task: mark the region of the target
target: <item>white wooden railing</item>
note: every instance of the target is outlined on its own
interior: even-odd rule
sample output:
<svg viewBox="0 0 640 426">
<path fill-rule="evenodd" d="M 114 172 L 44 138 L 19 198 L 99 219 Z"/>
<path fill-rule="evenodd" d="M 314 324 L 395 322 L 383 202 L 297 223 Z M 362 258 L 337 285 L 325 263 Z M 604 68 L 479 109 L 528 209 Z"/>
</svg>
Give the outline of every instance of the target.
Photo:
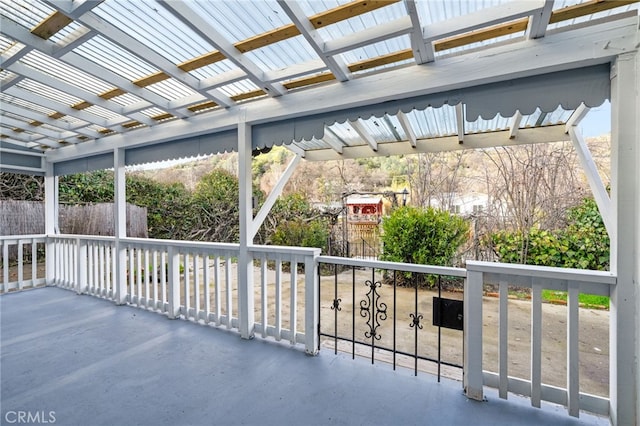
<svg viewBox="0 0 640 426">
<path fill-rule="evenodd" d="M 39 257 L 39 249 L 43 254 L 46 240 L 46 235 L 23 235 L 19 236 L 0 236 L 0 241 L 2 258 L 2 281 L 0 284 L 0 294 L 14 290 L 20 290 L 37 287 L 45 284 L 45 278 L 44 274 L 39 274 L 38 269 L 39 263 L 42 263 Z M 17 254 L 15 260 L 11 259 L 9 255 L 11 247 L 15 247 Z"/>
<path fill-rule="evenodd" d="M 240 249 L 238 244 L 209 243 L 163 240 L 125 238 L 118 241 L 112 237 L 69 235 L 55 235 L 48 239 L 53 250 L 51 283 L 63 288 L 162 313 L 173 319 L 178 318 L 234 329 L 240 328 L 238 290 L 238 261 Z M 320 253 L 319 249 L 269 246 L 249 246 L 249 253 L 254 265 L 254 280 L 255 309 L 244 318 L 253 334 L 304 345 L 307 352 L 316 353 L 318 349 L 317 322 L 318 315 L 316 258 Z"/>
<path fill-rule="evenodd" d="M 566 406 L 570 415 L 577 417 L 581 409 L 603 415 L 609 415 L 609 399 L 579 392 L 579 308 L 578 295 L 582 293 L 609 296 L 611 288 L 616 284 L 616 276 L 609 272 L 468 261 L 467 266 L 467 278 L 464 291 L 464 349 L 464 385 L 467 396 L 476 399 L 483 399 L 482 385 L 498 388 L 500 397 L 506 399 L 508 392 L 529 396 L 533 406 L 540 407 L 542 400 Z M 541 380 L 542 358 L 542 289 L 566 291 L 568 295 L 566 324 L 567 332 L 567 360 L 566 364 L 567 380 L 566 387 L 562 388 L 543 384 Z M 530 379 L 526 379 L 508 376 L 508 285 L 514 285 L 531 288 L 531 350 Z M 499 328 L 498 347 L 499 351 L 498 372 L 491 372 L 483 370 L 483 340 L 482 336 L 483 322 L 483 285 L 488 283 L 497 284 L 499 288 Z"/>
<path fill-rule="evenodd" d="M 319 310 L 317 265 L 319 261 L 353 266 L 354 260 L 320 256 L 319 249 L 265 246 L 249 246 L 248 251 L 254 272 L 248 294 L 254 294 L 254 300 L 246 305 L 253 309 L 239 319 L 238 280 L 238 260 L 241 255 L 239 245 L 159 240 L 69 235 L 35 236 L 0 237 L 2 245 L 2 279 L 0 293 L 48 284 L 158 312 L 168 316 L 238 330 L 242 321 L 246 321 L 253 335 L 304 345 L 307 352 L 314 354 L 318 351 L 318 315 Z M 575 416 L 582 410 L 604 415 L 609 415 L 609 399 L 579 392 L 579 315 L 578 294 L 583 293 L 609 296 L 617 278 L 608 272 L 578 270 L 468 261 L 466 269 L 455 269 L 455 274 L 466 274 L 464 294 L 464 324 L 463 385 L 468 398 L 483 399 L 483 386 L 495 387 L 503 399 L 510 392 L 530 397 L 533 406 L 539 407 L 542 400 L 565 405 L 570 415 Z M 566 388 L 541 383 L 542 350 L 542 289 L 568 291 Z M 508 372 L 508 285 L 531 288 L 531 361 L 529 378 L 509 377 Z M 483 364 L 483 285 L 489 283 L 499 285 L 499 309 L 498 372 L 485 371 Z M 443 269 L 366 260 L 367 267 L 425 272 L 442 273 Z M 47 277 L 37 276 L 38 250 L 47 247 Z M 25 245 L 34 253 L 30 274 L 23 274 L 28 267 L 23 255 Z M 9 265 L 8 256 L 10 246 L 16 246 L 19 254 L 16 264 Z M 10 278 L 10 271 L 18 265 L 16 279 Z"/>
</svg>

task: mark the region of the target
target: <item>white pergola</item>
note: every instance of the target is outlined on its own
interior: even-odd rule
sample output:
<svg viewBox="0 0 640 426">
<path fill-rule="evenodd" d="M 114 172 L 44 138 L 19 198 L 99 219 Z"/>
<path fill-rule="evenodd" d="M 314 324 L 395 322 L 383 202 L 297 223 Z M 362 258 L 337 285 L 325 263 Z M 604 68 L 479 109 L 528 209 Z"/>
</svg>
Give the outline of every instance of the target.
<svg viewBox="0 0 640 426">
<path fill-rule="evenodd" d="M 640 290 L 640 24 L 637 4 L 632 1 L 569 0 L 483 1 L 295 1 L 291 0 L 237 1 L 14 0 L 0 3 L 0 165 L 2 171 L 45 175 L 47 235 L 56 233 L 56 176 L 104 168 L 115 168 L 116 239 L 125 238 L 125 166 L 228 151 L 239 152 L 241 231 L 240 281 L 249 283 L 251 263 L 246 250 L 298 162 L 404 154 L 571 140 L 575 146 L 612 240 L 611 267 L 618 280 L 611 297 L 611 396 L 611 412 L 613 424 L 637 424 L 640 417 Z M 296 155 L 255 219 L 251 211 L 251 156 L 275 145 L 284 145 Z M 611 193 L 607 192 L 581 135 L 579 123 L 607 99 L 611 101 Z M 252 311 L 252 305 L 239 306 L 241 310 Z M 251 292 L 250 283 L 240 291 Z"/>
</svg>

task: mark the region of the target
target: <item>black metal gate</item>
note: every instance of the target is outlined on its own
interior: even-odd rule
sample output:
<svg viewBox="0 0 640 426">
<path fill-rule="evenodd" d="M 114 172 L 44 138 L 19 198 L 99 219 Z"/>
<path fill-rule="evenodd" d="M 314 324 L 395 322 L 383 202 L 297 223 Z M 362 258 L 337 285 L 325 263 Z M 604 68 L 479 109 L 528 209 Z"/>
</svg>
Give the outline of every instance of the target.
<svg viewBox="0 0 640 426">
<path fill-rule="evenodd" d="M 327 263 L 320 265 L 319 287 L 320 311 L 319 341 L 333 344 L 335 353 L 339 350 L 350 351 L 354 359 L 358 350 L 361 355 L 363 351 L 369 352 L 372 364 L 377 359 L 386 358 L 396 370 L 399 358 L 413 363 L 414 375 L 418 373 L 419 363 L 428 363 L 437 367 L 437 377 L 440 382 L 442 365 L 462 369 L 462 290 L 463 282 L 461 278 L 370 267 L 347 266 Z"/>
</svg>

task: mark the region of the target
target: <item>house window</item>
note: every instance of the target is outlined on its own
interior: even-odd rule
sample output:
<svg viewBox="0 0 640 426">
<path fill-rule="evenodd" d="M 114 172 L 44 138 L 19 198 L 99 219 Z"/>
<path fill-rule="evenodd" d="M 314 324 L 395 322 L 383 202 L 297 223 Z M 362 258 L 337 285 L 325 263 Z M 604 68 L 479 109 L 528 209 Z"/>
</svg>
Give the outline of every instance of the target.
<svg viewBox="0 0 640 426">
<path fill-rule="evenodd" d="M 473 213 L 481 213 L 483 210 L 483 205 L 473 205 Z"/>
</svg>

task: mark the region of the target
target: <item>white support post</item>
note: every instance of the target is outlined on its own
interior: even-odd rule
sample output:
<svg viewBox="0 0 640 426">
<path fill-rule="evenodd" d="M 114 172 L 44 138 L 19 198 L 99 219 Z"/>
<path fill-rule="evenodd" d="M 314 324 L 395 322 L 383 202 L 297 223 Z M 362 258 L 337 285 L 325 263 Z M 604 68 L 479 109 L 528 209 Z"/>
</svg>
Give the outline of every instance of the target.
<svg viewBox="0 0 640 426">
<path fill-rule="evenodd" d="M 321 254 L 319 249 L 311 256 L 305 256 L 305 352 L 309 355 L 317 355 L 319 344 L 319 304 L 318 285 L 319 287 L 317 267 L 315 258 Z"/>
<path fill-rule="evenodd" d="M 120 240 L 126 238 L 126 186 L 125 163 L 125 150 L 117 147 L 114 151 L 114 223 L 116 262 L 116 293 L 115 297 L 116 303 L 120 305 L 127 303 L 127 284 L 126 245 Z M 130 271 L 130 278 L 132 278 L 132 271 Z"/>
<path fill-rule="evenodd" d="M 252 200 L 252 138 L 251 125 L 241 121 L 238 125 L 239 201 L 240 241 L 238 264 L 238 310 L 239 330 L 242 338 L 249 339 L 254 338 L 254 300 L 253 277 L 253 258 L 248 248 L 253 243 L 252 227 L 253 223 Z"/>
<path fill-rule="evenodd" d="M 463 333 L 463 385 L 465 394 L 468 398 L 483 401 L 483 381 L 482 358 L 483 354 L 482 335 L 482 326 L 483 322 L 482 315 L 483 281 L 483 273 L 478 271 L 474 271 L 467 269 L 467 277 L 464 284 Z"/>
<path fill-rule="evenodd" d="M 55 271 L 56 259 L 55 244 L 52 238 L 58 228 L 56 211 L 58 202 L 57 179 L 54 175 L 54 170 L 53 163 L 45 162 L 45 233 L 47 236 L 45 261 L 46 263 L 46 285 L 55 285 Z"/>
<path fill-rule="evenodd" d="M 639 365 L 640 347 L 640 334 L 638 313 L 640 309 L 640 293 L 638 287 L 640 280 L 640 189 L 640 97 L 640 55 L 637 51 L 619 55 L 611 68 L 612 131 L 611 158 L 612 189 L 611 196 L 615 232 L 611 239 L 611 271 L 617 275 L 617 284 L 612 287 L 611 298 L 610 329 L 610 418 L 612 425 L 631 425 L 640 423 Z"/>
</svg>

